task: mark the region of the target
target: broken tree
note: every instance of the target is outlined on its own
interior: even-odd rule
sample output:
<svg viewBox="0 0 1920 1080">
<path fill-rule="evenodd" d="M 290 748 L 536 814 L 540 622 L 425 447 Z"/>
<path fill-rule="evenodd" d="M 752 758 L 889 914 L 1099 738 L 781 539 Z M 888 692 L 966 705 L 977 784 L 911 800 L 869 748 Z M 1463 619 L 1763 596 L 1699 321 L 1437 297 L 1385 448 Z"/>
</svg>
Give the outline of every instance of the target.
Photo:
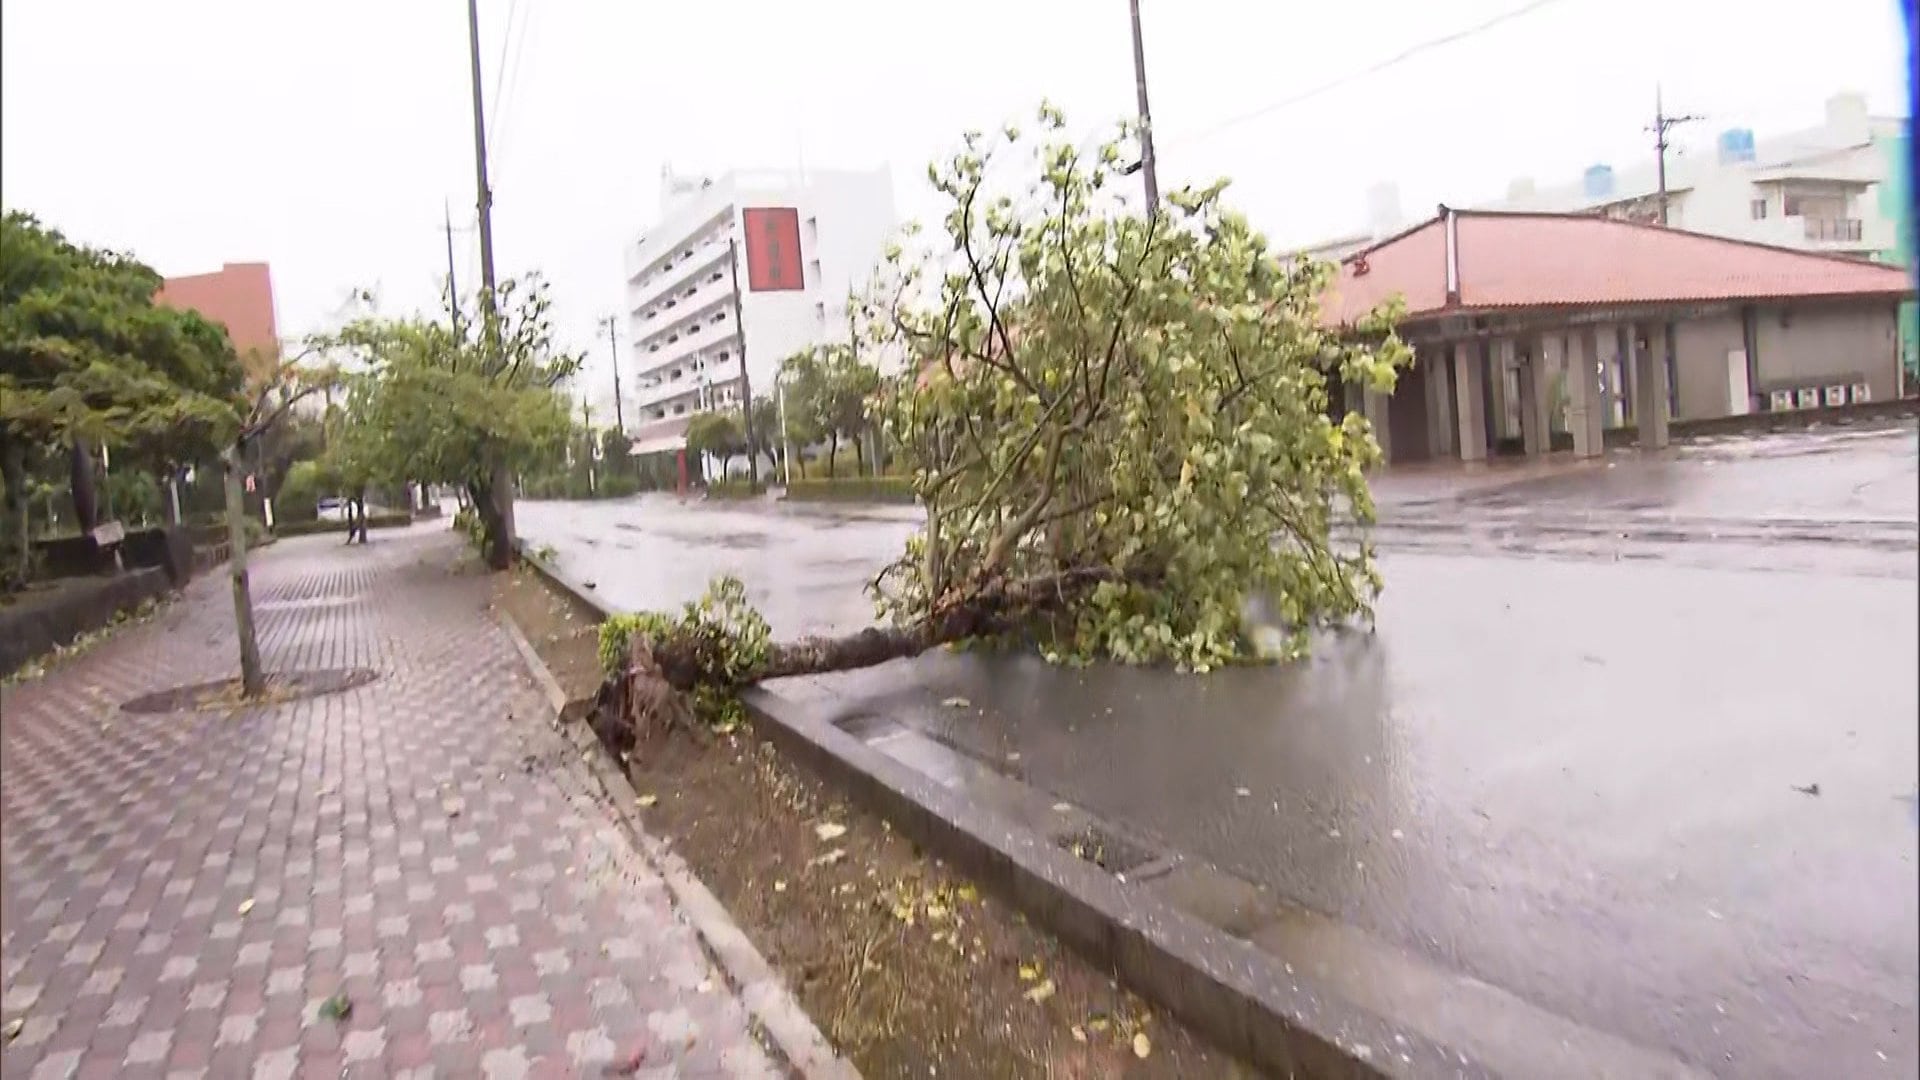
<svg viewBox="0 0 1920 1080">
<path fill-rule="evenodd" d="M 721 705 L 731 689 L 769 677 L 864 667 L 965 639 L 1021 634 L 1054 660 L 1167 663 L 1199 673 L 1234 661 L 1297 657 L 1312 626 L 1368 616 L 1380 583 L 1365 541 L 1341 550 L 1330 538 L 1335 523 L 1370 526 L 1374 512 L 1364 473 L 1381 455 L 1363 416 L 1328 417 L 1328 396 L 1346 382 L 1388 392 L 1409 351 L 1393 334 L 1390 308 L 1345 328 L 1323 324 L 1317 305 L 1332 268 L 1279 253 L 1224 202 L 1225 183 L 1175 192 L 1152 216 L 1128 209 L 1117 182 L 1135 150 L 1130 130 L 1091 153 L 1072 145 L 1058 111 L 1042 106 L 1037 141 L 1010 127 L 996 138 L 969 133 L 960 152 L 928 172 L 947 205 L 943 233 L 919 250 L 894 246 L 859 309 L 869 349 L 904 369 L 871 400 L 872 413 L 910 471 L 928 525 L 871 585 L 886 625 L 843 637 L 774 644 L 735 581 L 675 617 L 642 614 L 606 627 L 602 653 L 610 668 L 595 726 L 619 743 L 658 722 Z M 1252 597 L 1268 600 L 1285 632 L 1255 635 L 1244 617 Z M 1025 183 L 1007 191 L 993 181 L 1018 171 Z"/>
</svg>

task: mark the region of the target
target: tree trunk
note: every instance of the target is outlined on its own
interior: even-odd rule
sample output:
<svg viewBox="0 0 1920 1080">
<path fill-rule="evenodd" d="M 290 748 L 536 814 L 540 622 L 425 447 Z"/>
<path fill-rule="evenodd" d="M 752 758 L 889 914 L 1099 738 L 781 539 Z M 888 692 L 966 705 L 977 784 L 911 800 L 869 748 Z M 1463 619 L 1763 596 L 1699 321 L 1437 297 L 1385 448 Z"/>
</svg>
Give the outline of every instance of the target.
<svg viewBox="0 0 1920 1080">
<path fill-rule="evenodd" d="M 247 565 L 246 533 L 244 527 L 244 496 L 237 453 L 230 449 L 221 455 L 230 546 L 229 568 L 231 580 L 244 695 L 254 697 L 263 692 L 265 684 L 252 610 Z"/>
<path fill-rule="evenodd" d="M 862 434 L 855 432 L 852 441 L 856 456 L 856 476 L 865 475 L 867 471 Z"/>
<path fill-rule="evenodd" d="M 476 485 L 474 505 L 483 526 L 483 557 L 491 570 L 505 570 L 511 567 L 513 559 L 514 528 L 511 472 L 503 466 L 491 470 L 487 483 Z"/>
<path fill-rule="evenodd" d="M 32 571 L 32 554 L 30 534 L 30 512 L 27 488 L 26 447 L 16 439 L 0 439 L 0 481 L 4 481 L 6 505 L 5 519 L 13 534 L 7 539 L 19 545 L 13 553 L 17 562 L 11 569 L 17 583 L 24 585 Z"/>
<path fill-rule="evenodd" d="M 83 534 L 89 533 L 99 524 L 94 472 L 90 444 L 83 438 L 76 438 L 70 448 L 70 489 L 79 531 Z"/>
<path fill-rule="evenodd" d="M 829 432 L 829 439 L 830 452 L 827 464 L 827 479 L 831 480 L 836 478 L 838 432 Z"/>
</svg>

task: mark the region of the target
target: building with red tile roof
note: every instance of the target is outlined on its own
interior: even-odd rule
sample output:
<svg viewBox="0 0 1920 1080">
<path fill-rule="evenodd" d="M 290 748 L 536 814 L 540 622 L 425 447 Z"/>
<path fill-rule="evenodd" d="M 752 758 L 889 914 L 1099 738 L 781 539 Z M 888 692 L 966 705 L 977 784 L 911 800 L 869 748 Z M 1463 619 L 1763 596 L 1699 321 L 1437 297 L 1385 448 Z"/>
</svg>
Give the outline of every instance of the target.
<svg viewBox="0 0 1920 1080">
<path fill-rule="evenodd" d="M 1344 325 L 1392 296 L 1405 305 L 1401 333 L 1415 348 L 1416 360 L 1390 398 L 1371 394 L 1364 404 L 1392 461 L 1456 455 L 1472 461 L 1513 440 L 1527 453 L 1546 453 L 1557 437 L 1570 435 L 1576 454 L 1599 454 L 1607 427 L 1635 427 L 1642 446 L 1665 446 L 1668 422 L 1893 398 L 1903 393 L 1897 335 L 1897 307 L 1915 292 L 1908 271 L 1873 263 L 1589 215 L 1451 210 L 1443 207 L 1435 218 L 1346 256 L 1322 303 L 1323 318 Z M 1577 370 L 1592 370 L 1592 379 L 1569 379 Z"/>
</svg>

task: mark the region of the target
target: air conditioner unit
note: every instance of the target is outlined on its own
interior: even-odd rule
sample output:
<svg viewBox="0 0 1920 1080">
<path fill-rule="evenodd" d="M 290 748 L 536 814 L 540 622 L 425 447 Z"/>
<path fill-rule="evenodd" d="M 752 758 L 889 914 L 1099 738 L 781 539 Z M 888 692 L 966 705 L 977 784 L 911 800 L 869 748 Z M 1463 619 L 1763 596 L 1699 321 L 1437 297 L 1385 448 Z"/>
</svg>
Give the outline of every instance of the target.
<svg viewBox="0 0 1920 1080">
<path fill-rule="evenodd" d="M 1831 385 L 1825 388 L 1824 404 L 1828 407 L 1840 407 L 1846 405 L 1848 387 L 1844 385 Z"/>
<path fill-rule="evenodd" d="M 1871 385 L 1865 381 L 1852 384 L 1850 400 L 1854 403 L 1863 403 L 1871 401 Z"/>
<path fill-rule="evenodd" d="M 1800 388 L 1797 392 L 1797 407 L 1801 409 L 1814 409 L 1820 407 L 1820 391 L 1817 387 Z"/>
<path fill-rule="evenodd" d="M 1771 392 L 1769 406 L 1770 411 L 1779 412 L 1792 411 L 1795 407 L 1795 396 L 1793 391 L 1777 389 Z"/>
</svg>

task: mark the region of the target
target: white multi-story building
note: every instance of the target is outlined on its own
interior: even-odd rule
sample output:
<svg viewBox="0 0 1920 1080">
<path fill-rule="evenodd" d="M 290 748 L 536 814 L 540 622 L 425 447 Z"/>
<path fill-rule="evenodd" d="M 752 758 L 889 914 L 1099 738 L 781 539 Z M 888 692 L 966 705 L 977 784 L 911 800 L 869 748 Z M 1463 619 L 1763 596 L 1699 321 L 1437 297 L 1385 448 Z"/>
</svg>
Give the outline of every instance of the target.
<svg viewBox="0 0 1920 1080">
<path fill-rule="evenodd" d="M 1826 101 L 1824 122 L 1816 127 L 1758 137 L 1748 128 L 1730 128 L 1699 144 L 1685 140 L 1688 129 L 1677 129 L 1667 162 L 1668 225 L 1696 232 L 1799 249 L 1905 264 L 1911 259 L 1911 207 L 1900 175 L 1910 126 L 1906 118 L 1871 116 L 1861 95 L 1843 92 Z M 1539 187 L 1530 176 L 1513 180 L 1506 199 L 1480 204 L 1479 209 L 1590 213 L 1643 222 L 1659 221 L 1658 172 L 1652 148 L 1627 168 L 1599 162 L 1571 182 Z M 1370 190 L 1367 227 L 1299 249 L 1302 254 L 1337 260 L 1399 231 L 1398 194 L 1390 183 Z"/>
<path fill-rule="evenodd" d="M 871 171 L 733 172 L 717 177 L 663 175 L 661 219 L 626 246 L 628 345 L 622 358 L 634 386 L 636 452 L 655 452 L 683 447 L 686 422 L 705 408 L 738 407 L 747 388 L 757 397 L 771 392 L 780 362 L 800 349 L 849 337 L 846 300 L 874 271 L 896 226 L 891 177 L 885 167 Z"/>
<path fill-rule="evenodd" d="M 1891 197 L 1908 128 L 1908 119 L 1870 116 L 1863 96 L 1844 92 L 1826 101 L 1824 123 L 1812 128 L 1756 138 L 1751 128 L 1721 130 L 1710 143 L 1669 151 L 1667 170 L 1667 225 L 1691 231 L 1785 247 L 1899 263 L 1906 261 L 1901 238 L 1904 199 Z M 1607 163 L 1592 165 L 1576 182 L 1539 189 L 1526 177 L 1512 182 L 1507 199 L 1484 207 L 1493 209 L 1596 212 L 1612 217 L 1649 222 L 1659 221 L 1658 167 L 1650 151 L 1645 161 L 1618 172 Z"/>
</svg>

